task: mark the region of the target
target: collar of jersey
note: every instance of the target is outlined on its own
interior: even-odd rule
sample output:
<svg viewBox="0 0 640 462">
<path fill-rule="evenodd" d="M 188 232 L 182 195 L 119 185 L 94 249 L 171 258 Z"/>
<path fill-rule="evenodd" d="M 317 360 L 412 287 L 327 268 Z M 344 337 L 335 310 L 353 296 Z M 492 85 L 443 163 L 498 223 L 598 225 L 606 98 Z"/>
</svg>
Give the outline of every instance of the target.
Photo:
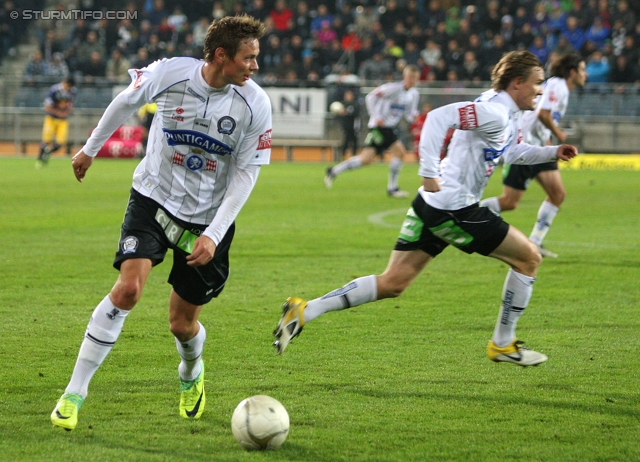
<svg viewBox="0 0 640 462">
<path fill-rule="evenodd" d="M 228 84 L 220 88 L 216 88 L 209 86 L 202 75 L 202 67 L 204 66 L 204 62 L 195 69 L 195 74 L 193 79 L 198 86 L 202 88 L 205 92 L 209 94 L 216 93 L 223 93 L 228 91 L 232 84 Z"/>
</svg>

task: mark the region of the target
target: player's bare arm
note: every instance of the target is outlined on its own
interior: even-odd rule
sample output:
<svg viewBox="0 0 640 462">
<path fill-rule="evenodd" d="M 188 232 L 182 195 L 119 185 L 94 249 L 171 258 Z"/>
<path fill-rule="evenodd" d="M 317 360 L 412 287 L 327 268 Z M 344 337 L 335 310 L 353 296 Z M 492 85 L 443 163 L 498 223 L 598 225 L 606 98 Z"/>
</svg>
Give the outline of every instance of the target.
<svg viewBox="0 0 640 462">
<path fill-rule="evenodd" d="M 440 191 L 441 187 L 440 186 L 439 178 L 427 178 L 423 177 L 422 180 L 422 184 L 425 191 L 430 192 L 436 192 Z"/>
<path fill-rule="evenodd" d="M 556 154 L 557 158 L 561 160 L 568 161 L 573 158 L 577 156 L 578 152 L 576 147 L 572 145 L 563 144 L 559 146 Z"/>
<path fill-rule="evenodd" d="M 549 110 L 541 109 L 538 115 L 538 119 L 542 122 L 544 126 L 548 128 L 556 137 L 560 143 L 564 143 L 567 137 L 567 133 L 559 127 L 556 124 Z"/>
<path fill-rule="evenodd" d="M 75 177 L 81 183 L 87 171 L 90 167 L 92 165 L 93 159 L 92 157 L 88 156 L 81 150 L 72 158 L 72 165 Z"/>
<path fill-rule="evenodd" d="M 197 238 L 194 243 L 194 247 L 192 253 L 186 257 L 187 265 L 195 267 L 205 265 L 213 258 L 217 246 L 211 238 L 203 235 Z"/>
</svg>

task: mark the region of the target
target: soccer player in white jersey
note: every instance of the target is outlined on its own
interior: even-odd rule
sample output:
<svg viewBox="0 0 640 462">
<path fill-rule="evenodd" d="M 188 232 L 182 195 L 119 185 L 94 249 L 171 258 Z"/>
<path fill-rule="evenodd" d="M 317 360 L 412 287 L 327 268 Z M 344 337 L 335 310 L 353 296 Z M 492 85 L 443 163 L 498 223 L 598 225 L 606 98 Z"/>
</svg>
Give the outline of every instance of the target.
<svg viewBox="0 0 640 462">
<path fill-rule="evenodd" d="M 477 253 L 503 261 L 510 266 L 502 292 L 502 304 L 494 332 L 487 348 L 488 357 L 495 362 L 509 362 L 524 366 L 536 365 L 548 360 L 545 355 L 525 348 L 515 335 L 516 324 L 528 304 L 541 257 L 535 245 L 521 232 L 484 207 L 479 207 L 480 198 L 500 157 L 513 164 L 530 164 L 550 161 L 556 159 L 568 160 L 576 155 L 576 147 L 567 145 L 540 147 L 522 143 L 521 120 L 522 110 L 534 110 L 536 97 L 542 93 L 543 68 L 536 56 L 526 50 L 504 54 L 491 75 L 493 90 L 486 92 L 475 102 L 454 103 L 431 111 L 423 128 L 420 144 L 420 174 L 422 183 L 403 224 L 387 267 L 381 275 L 361 277 L 321 297 L 308 302 L 296 297 L 289 298 L 283 306 L 283 315 L 274 333 L 277 353 L 282 353 L 292 338 L 298 335 L 305 325 L 322 314 L 401 295 L 428 263 L 450 244 L 467 253 Z"/>
<path fill-rule="evenodd" d="M 419 94 L 415 88 L 419 77 L 419 72 L 416 66 L 408 65 L 403 69 L 403 81 L 383 84 L 366 95 L 365 101 L 370 117 L 368 124 L 369 132 L 363 143 L 364 146 L 359 155 L 354 156 L 327 170 L 324 180 L 326 188 L 331 188 L 334 180 L 340 174 L 346 171 L 356 169 L 372 163 L 377 156 L 382 156 L 387 150 L 392 156 L 390 163 L 387 190 L 388 195 L 394 197 L 407 197 L 408 193 L 399 189 L 398 180 L 406 150 L 395 129 L 403 117 L 411 123 L 418 113 Z"/>
<path fill-rule="evenodd" d="M 234 221 L 254 188 L 261 165 L 269 164 L 271 148 L 271 107 L 268 95 L 250 78 L 258 68 L 259 39 L 264 35 L 264 25 L 254 18 L 244 15 L 215 20 L 209 27 L 204 46 L 204 60 L 178 58 L 158 60 L 145 68 L 129 70 L 133 82 L 112 101 L 84 147 L 71 161 L 77 181 L 82 181 L 96 154 L 114 130 L 143 104 L 156 102 L 157 108 L 150 131 L 146 156 L 135 170 L 130 198 L 123 222 L 119 244 L 114 263 L 120 274 L 109 294 L 97 305 L 89 321 L 70 382 L 51 415 L 54 425 L 70 430 L 76 427 L 78 412 L 87 395 L 89 382 L 117 340 L 126 317 L 139 300 L 152 267 L 162 262 L 168 249 L 173 249 L 173 264 L 169 279 L 172 289 L 169 301 L 169 323 L 181 361 L 178 367 L 181 392 L 179 414 L 184 418 L 199 419 L 205 407 L 203 349 L 207 331 L 197 320 L 201 307 L 222 291 L 229 273 L 228 253 L 234 233 Z"/>
<path fill-rule="evenodd" d="M 484 199 L 480 204 L 489 208 L 496 213 L 515 209 L 532 179 L 536 180 L 547 194 L 538 211 L 537 220 L 529 237 L 538 247 L 543 257 L 556 258 L 557 254 L 545 248 L 542 243 L 558 211 L 566 196 L 566 193 L 556 161 L 533 165 L 505 165 L 503 172 L 503 191 L 501 196 Z M 584 60 L 575 54 L 569 54 L 561 57 L 553 63 L 550 70 L 552 76 L 544 83 L 543 92 L 535 111 L 527 112 L 523 117 L 523 130 L 525 134 L 525 142 L 539 146 L 549 145 L 552 133 L 563 144 L 568 134 L 557 125 L 567 110 L 570 92 L 575 88 L 584 86 L 587 76 Z"/>
</svg>

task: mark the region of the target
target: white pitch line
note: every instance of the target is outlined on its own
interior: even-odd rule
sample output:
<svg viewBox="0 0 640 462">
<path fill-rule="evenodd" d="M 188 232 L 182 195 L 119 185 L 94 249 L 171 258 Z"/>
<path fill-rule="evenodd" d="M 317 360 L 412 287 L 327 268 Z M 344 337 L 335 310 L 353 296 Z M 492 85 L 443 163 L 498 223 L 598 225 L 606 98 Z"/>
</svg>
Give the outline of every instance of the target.
<svg viewBox="0 0 640 462">
<path fill-rule="evenodd" d="M 395 209 L 377 213 L 368 216 L 368 221 L 379 226 L 390 228 L 399 228 L 403 221 L 399 220 L 395 223 L 386 223 L 385 218 L 391 215 L 402 214 L 403 218 L 409 208 L 402 208 L 400 209 Z"/>
</svg>

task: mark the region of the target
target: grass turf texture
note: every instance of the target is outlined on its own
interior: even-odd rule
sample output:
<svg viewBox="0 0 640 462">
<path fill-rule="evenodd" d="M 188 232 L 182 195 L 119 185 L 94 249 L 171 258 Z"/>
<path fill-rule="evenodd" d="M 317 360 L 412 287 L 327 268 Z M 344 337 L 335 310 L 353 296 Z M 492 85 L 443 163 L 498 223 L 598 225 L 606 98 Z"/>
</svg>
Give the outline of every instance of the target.
<svg viewBox="0 0 640 462">
<path fill-rule="evenodd" d="M 75 431 L 69 433 L 50 425 L 49 415 L 69 379 L 90 313 L 113 285 L 117 274 L 111 267 L 135 162 L 97 159 L 82 185 L 74 180 L 68 160 L 53 159 L 45 169 L 35 171 L 32 159 L 0 158 L 1 182 L 0 328 L 1 460 L 184 461 L 202 460 L 389 461 L 414 460 L 619 461 L 640 460 L 639 336 L 640 202 L 639 173 L 623 171 L 563 171 L 568 197 L 545 242 L 561 258 L 542 262 L 531 303 L 518 325 L 519 336 L 550 359 L 536 369 L 491 363 L 484 352 L 497 316 L 507 266 L 498 261 L 449 249 L 432 262 L 402 297 L 327 315 L 311 322 L 282 356 L 276 356 L 270 343 L 283 300 L 291 294 L 313 299 L 359 276 L 382 272 L 411 198 L 401 200 L 385 197 L 387 166 L 375 165 L 340 176 L 328 192 L 323 185 L 324 164 L 274 164 L 263 169 L 257 186 L 239 218 L 231 255 L 232 275 L 223 294 L 203 309 L 201 320 L 207 328 L 207 408 L 201 420 L 190 422 L 178 417 L 177 355 L 167 320 L 169 258 L 152 272 L 142 299 L 127 321 L 118 343 L 93 380 Z M 283 402 L 291 417 L 290 437 L 277 452 L 248 454 L 234 441 L 229 417 L 241 399 L 256 394 L 268 394 Z M 544 193 L 533 184 L 518 209 L 504 217 L 528 235 Z M 406 165 L 400 185 L 413 192 L 418 185 L 417 166 Z M 499 171 L 492 179 L 485 196 L 497 194 L 501 188 Z"/>
</svg>

